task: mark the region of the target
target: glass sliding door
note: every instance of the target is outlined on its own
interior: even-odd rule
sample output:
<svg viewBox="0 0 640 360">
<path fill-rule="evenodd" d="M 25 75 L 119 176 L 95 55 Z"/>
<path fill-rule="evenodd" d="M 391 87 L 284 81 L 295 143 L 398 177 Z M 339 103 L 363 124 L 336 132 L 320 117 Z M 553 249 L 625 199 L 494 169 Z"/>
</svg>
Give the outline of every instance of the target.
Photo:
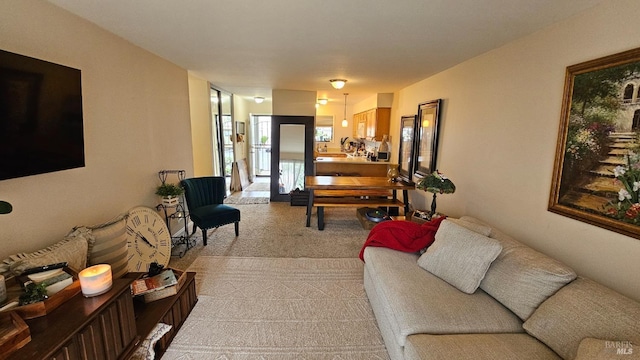
<svg viewBox="0 0 640 360">
<path fill-rule="evenodd" d="M 233 117 L 232 110 L 233 98 L 232 94 L 211 87 L 211 109 L 212 117 L 213 161 L 214 175 L 230 177 L 232 164 L 234 160 L 234 150 L 232 138 L 232 131 Z"/>
<path fill-rule="evenodd" d="M 232 103 L 232 94 L 220 91 L 222 121 L 221 126 L 222 130 L 224 166 L 224 176 L 230 177 L 231 175 L 232 164 L 234 160 L 234 149 L 232 137 L 233 133 L 232 126 L 233 126 Z"/>
<path fill-rule="evenodd" d="M 213 176 L 223 176 L 222 158 L 222 151 L 220 129 L 219 125 L 220 121 L 220 102 L 219 91 L 211 87 L 210 92 L 211 103 L 212 139 L 212 160 Z"/>
<path fill-rule="evenodd" d="M 259 177 L 262 176 L 270 176 L 271 156 L 271 115 L 252 115 L 251 120 L 251 128 L 249 142 L 250 140 L 250 158 L 252 169 L 252 174 Z"/>
</svg>

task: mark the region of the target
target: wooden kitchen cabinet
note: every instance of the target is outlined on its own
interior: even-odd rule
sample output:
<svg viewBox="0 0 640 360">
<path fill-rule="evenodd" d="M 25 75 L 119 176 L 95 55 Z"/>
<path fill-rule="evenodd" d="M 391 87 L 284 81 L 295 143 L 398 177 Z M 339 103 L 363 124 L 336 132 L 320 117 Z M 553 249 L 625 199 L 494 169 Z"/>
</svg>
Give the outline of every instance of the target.
<svg viewBox="0 0 640 360">
<path fill-rule="evenodd" d="M 356 138 L 366 138 L 367 122 L 366 114 L 367 113 L 363 112 L 362 113 L 354 114 L 353 119 L 353 137 Z"/>
<path fill-rule="evenodd" d="M 353 119 L 354 128 L 353 129 L 353 136 L 357 138 L 365 138 L 370 139 L 372 138 L 377 141 L 380 141 L 384 135 L 389 135 L 390 125 L 390 108 L 377 108 L 354 114 Z"/>
</svg>

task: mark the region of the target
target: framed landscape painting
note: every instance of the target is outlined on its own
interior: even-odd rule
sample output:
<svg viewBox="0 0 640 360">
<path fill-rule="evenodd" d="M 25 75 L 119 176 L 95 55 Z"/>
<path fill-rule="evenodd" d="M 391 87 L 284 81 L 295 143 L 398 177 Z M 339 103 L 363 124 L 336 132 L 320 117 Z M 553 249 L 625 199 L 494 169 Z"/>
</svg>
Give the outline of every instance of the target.
<svg viewBox="0 0 640 360">
<path fill-rule="evenodd" d="M 629 51 L 570 66 L 566 70 L 563 104 L 556 151 L 553 177 L 548 209 L 553 212 L 640 239 L 640 48 Z"/>
<path fill-rule="evenodd" d="M 414 158 L 414 178 L 421 178 L 432 173 L 436 170 L 437 152 L 437 146 L 439 122 L 441 99 L 439 99 L 419 104 L 415 130 L 416 144 Z"/>
</svg>

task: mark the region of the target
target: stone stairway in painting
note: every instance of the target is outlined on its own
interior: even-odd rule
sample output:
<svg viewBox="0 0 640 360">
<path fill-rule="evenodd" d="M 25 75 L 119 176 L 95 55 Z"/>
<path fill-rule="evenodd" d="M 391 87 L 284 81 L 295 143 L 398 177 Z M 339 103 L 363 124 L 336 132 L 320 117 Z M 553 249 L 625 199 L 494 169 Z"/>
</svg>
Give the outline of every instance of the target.
<svg viewBox="0 0 640 360">
<path fill-rule="evenodd" d="M 602 213 L 606 205 L 613 201 L 617 201 L 618 195 L 621 185 L 616 180 L 614 176 L 614 170 L 616 166 L 622 166 L 626 164 L 625 157 L 629 150 L 639 145 L 638 142 L 637 134 L 632 132 L 626 133 L 617 132 L 609 135 L 611 141 L 609 147 L 608 157 L 600 161 L 599 165 L 594 169 L 589 172 L 588 179 L 582 186 L 575 190 L 569 191 L 560 200 L 560 204 L 572 204 L 572 206 L 591 212 Z"/>
</svg>

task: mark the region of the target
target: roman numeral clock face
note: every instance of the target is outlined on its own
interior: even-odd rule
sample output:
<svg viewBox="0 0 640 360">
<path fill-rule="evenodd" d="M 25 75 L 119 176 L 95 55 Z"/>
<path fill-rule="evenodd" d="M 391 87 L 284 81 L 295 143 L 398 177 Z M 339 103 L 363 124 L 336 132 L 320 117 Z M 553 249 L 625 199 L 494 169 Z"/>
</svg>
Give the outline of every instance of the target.
<svg viewBox="0 0 640 360">
<path fill-rule="evenodd" d="M 126 227 L 128 248 L 128 270 L 131 272 L 148 272 L 150 263 L 155 262 L 166 267 L 169 262 L 171 251 L 171 238 L 165 222 L 155 210 L 147 207 L 135 207 L 129 211 Z"/>
</svg>

